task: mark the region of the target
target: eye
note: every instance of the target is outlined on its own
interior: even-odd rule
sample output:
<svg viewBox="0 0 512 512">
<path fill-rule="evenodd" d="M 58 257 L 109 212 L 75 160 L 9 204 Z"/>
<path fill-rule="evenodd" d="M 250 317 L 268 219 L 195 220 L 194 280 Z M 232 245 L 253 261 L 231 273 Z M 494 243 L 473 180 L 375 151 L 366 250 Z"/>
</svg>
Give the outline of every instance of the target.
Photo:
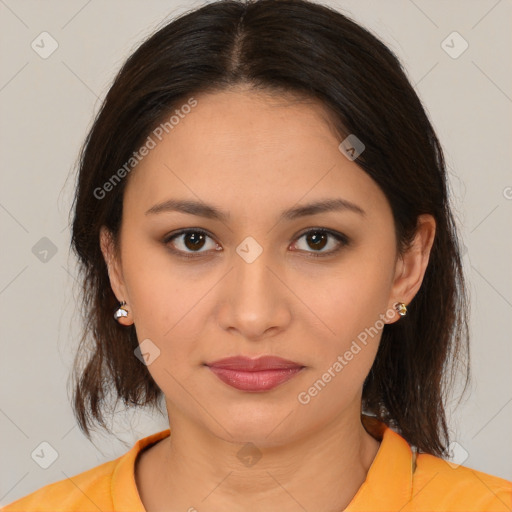
<svg viewBox="0 0 512 512">
<path fill-rule="evenodd" d="M 207 232 L 199 228 L 188 228 L 175 233 L 171 233 L 164 238 L 163 243 L 173 252 L 184 258 L 191 258 L 200 257 L 202 253 L 212 251 L 220 251 L 222 249 Z M 300 234 L 296 240 L 300 241 L 303 237 L 307 245 L 314 250 L 309 252 L 307 248 L 297 247 L 301 251 L 308 252 L 310 257 L 320 257 L 329 256 L 337 252 L 344 246 L 349 245 L 349 240 L 344 234 L 321 228 L 314 228 Z M 331 249 L 323 250 L 329 243 L 330 238 Z M 300 243 L 296 242 L 291 246 L 295 249 Z M 210 247 L 207 247 L 207 239 L 211 240 Z M 200 250 L 206 247 L 206 250 Z"/>
<path fill-rule="evenodd" d="M 186 258 L 192 258 L 196 257 L 194 253 L 199 253 L 198 255 L 209 250 L 220 250 L 220 247 L 213 240 L 207 232 L 199 228 L 189 229 L 191 228 L 166 236 L 163 241 L 165 245 L 169 246 L 172 245 L 176 247 L 169 247 L 172 251 Z M 206 251 L 199 251 L 207 245 L 205 242 L 208 238 L 213 242 L 210 246 L 210 248 L 207 247 Z"/>
<path fill-rule="evenodd" d="M 349 245 L 349 240 L 345 235 L 323 228 L 313 228 L 315 229 L 310 229 L 299 236 L 298 240 L 304 239 L 305 243 L 303 245 L 304 248 L 299 247 L 299 250 L 306 250 L 306 252 L 310 252 L 309 256 L 314 257 L 320 257 L 329 256 L 339 251 L 344 246 Z M 329 238 L 330 240 L 331 249 L 323 250 L 326 246 L 329 246 Z M 308 247 L 314 249 L 313 252 L 307 250 Z M 297 241 L 294 246 L 300 245 Z"/>
</svg>

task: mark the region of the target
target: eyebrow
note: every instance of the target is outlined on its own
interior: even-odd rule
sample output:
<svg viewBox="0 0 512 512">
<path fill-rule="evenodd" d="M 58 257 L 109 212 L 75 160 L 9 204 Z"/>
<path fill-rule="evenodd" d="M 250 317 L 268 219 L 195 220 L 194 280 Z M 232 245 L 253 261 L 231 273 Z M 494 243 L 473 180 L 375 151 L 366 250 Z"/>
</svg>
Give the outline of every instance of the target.
<svg viewBox="0 0 512 512">
<path fill-rule="evenodd" d="M 212 205 L 202 202 L 187 200 L 170 199 L 163 202 L 156 204 L 145 212 L 146 215 L 150 215 L 165 212 L 172 212 L 174 211 L 203 217 L 224 222 L 229 220 L 230 214 Z M 366 216 L 366 212 L 359 206 L 347 200 L 339 198 L 316 201 L 302 206 L 293 207 L 282 212 L 280 216 L 280 220 L 293 220 L 302 217 L 332 211 L 348 211 L 356 213 L 362 216 Z"/>
</svg>

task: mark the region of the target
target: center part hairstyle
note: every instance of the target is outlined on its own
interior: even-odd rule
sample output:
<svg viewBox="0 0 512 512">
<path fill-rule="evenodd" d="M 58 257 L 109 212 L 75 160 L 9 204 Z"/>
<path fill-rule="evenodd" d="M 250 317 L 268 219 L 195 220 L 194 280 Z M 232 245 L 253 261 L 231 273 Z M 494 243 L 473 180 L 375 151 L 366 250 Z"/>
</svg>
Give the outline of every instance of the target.
<svg viewBox="0 0 512 512">
<path fill-rule="evenodd" d="M 436 219 L 436 234 L 423 282 L 404 319 L 384 326 L 377 356 L 362 389 L 362 410 L 391 426 L 420 451 L 444 457 L 449 441 L 444 402 L 460 368 L 465 379 L 465 391 L 469 376 L 468 300 L 455 224 L 449 202 L 446 168 L 441 146 L 418 97 L 393 52 L 368 31 L 332 8 L 302 0 L 230 0 L 211 3 L 180 16 L 154 33 L 126 60 L 109 90 L 80 153 L 77 188 L 73 204 L 72 247 L 79 259 L 84 329 L 73 367 L 73 408 L 80 427 L 88 438 L 95 423 L 106 429 L 105 410 L 121 400 L 127 406 L 157 406 L 163 394 L 134 352 L 138 345 L 135 327 L 120 326 L 112 317 L 119 304 L 111 288 L 99 241 L 100 226 L 107 226 L 117 244 L 122 215 L 124 189 L 130 174 L 118 181 L 108 193 L 98 193 L 117 171 L 124 166 L 152 132 L 193 96 L 242 88 L 269 94 L 281 99 L 302 98 L 324 106 L 340 142 L 353 133 L 365 144 L 366 149 L 354 162 L 376 182 L 387 198 L 393 213 L 398 253 L 405 251 L 414 236 L 418 215 L 430 214 Z"/>
</svg>

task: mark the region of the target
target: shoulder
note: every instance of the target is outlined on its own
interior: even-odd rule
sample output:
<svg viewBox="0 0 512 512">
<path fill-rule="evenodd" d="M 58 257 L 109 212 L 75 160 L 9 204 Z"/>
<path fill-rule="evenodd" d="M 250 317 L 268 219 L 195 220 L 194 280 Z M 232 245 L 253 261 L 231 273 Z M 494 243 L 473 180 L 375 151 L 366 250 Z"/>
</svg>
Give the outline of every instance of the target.
<svg viewBox="0 0 512 512">
<path fill-rule="evenodd" d="M 129 451 L 117 458 L 103 463 L 93 468 L 78 474 L 47 485 L 1 508 L 0 512 L 96 512 L 100 510 L 120 510 L 124 512 L 135 511 L 143 511 L 144 507 L 140 500 L 135 481 L 134 469 L 136 460 L 141 451 L 162 439 L 170 435 L 170 430 L 166 429 L 146 437 L 137 441 Z"/>
<path fill-rule="evenodd" d="M 111 486 L 112 476 L 119 459 L 115 459 L 78 474 L 47 485 L 1 508 L 1 512 L 36 512 L 78 511 L 85 512 L 112 509 Z"/>
<path fill-rule="evenodd" d="M 435 456 L 427 454 L 418 454 L 416 462 L 416 469 L 413 474 L 413 502 L 419 505 L 437 504 L 435 510 L 488 511 L 512 511 L 512 482 L 462 465 L 457 465 Z"/>
</svg>

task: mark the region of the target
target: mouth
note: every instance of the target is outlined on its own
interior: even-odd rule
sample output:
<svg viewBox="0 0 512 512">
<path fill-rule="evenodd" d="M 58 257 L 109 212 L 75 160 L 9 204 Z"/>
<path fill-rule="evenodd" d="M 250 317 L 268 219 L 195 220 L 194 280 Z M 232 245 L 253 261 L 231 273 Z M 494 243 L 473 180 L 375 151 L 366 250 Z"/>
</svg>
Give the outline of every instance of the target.
<svg viewBox="0 0 512 512">
<path fill-rule="evenodd" d="M 264 356 L 254 359 L 243 356 L 235 356 L 205 364 L 220 380 L 234 388 L 239 390 L 251 392 L 257 392 L 268 391 L 289 380 L 305 368 L 305 366 L 295 362 L 274 356 Z"/>
</svg>

